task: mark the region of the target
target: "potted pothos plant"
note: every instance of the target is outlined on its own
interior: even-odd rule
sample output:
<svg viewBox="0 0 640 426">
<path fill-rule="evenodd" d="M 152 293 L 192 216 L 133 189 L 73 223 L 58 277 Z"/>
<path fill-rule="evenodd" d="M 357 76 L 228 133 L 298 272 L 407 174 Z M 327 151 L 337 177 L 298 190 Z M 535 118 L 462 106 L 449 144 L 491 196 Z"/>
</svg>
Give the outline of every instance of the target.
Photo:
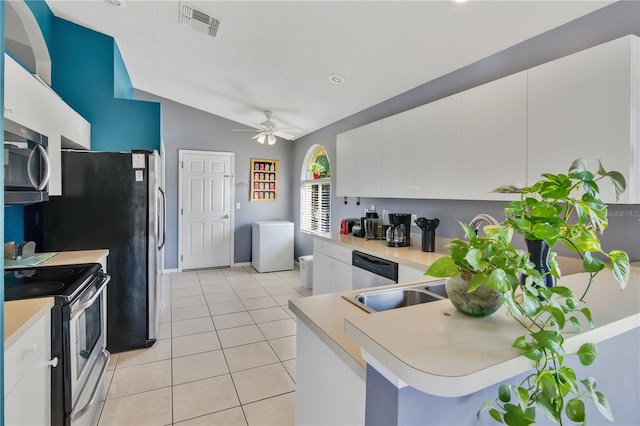
<svg viewBox="0 0 640 426">
<path fill-rule="evenodd" d="M 314 163 L 310 166 L 309 170 L 312 174 L 314 179 L 320 179 L 326 173 L 326 169 L 322 164 L 318 163 Z"/>
<path fill-rule="evenodd" d="M 598 182 L 605 178 L 612 181 L 616 198 L 627 188 L 624 178 L 619 172 L 607 172 L 600 163 L 596 173 L 588 171 L 584 160 L 578 159 L 571 165 L 568 174 L 543 174 L 543 179 L 523 189 L 510 186 L 497 187 L 496 192 L 521 192 L 521 199 L 507 204 L 504 209 L 506 219 L 501 226 L 488 228 L 486 237 L 478 237 L 472 229 L 462 223 L 468 242 L 454 239 L 448 247 L 450 255 L 434 262 L 425 274 L 440 277 L 454 277 L 465 271 L 473 274 L 468 291 L 475 291 L 480 285 L 502 293 L 501 300 L 507 310 L 507 315 L 523 327 L 525 333 L 514 341 L 513 346 L 521 351 L 533 364 L 533 370 L 521 383 L 500 385 L 497 399 L 487 401 L 478 412 L 478 416 L 487 412 L 496 421 L 512 425 L 527 425 L 536 423 L 536 414 L 540 412 L 552 421 L 562 424 L 567 419 L 573 422 L 586 423 L 584 399 L 592 399 L 600 413 L 612 422 L 613 418 L 606 396 L 596 388 L 596 380 L 591 377 L 579 380 L 574 370 L 565 363 L 567 356 L 576 356 L 582 365 L 591 365 L 597 357 L 597 346 L 592 343 L 584 343 L 576 353 L 566 353 L 563 332 L 568 327 L 581 331 L 580 315 L 593 327 L 593 319 L 584 299 L 596 275 L 605 269 L 609 269 L 623 290 L 629 278 L 629 261 L 627 253 L 621 250 L 603 251 L 598 236 L 608 225 L 606 204 L 600 200 Z M 510 242 L 510 232 L 522 235 L 528 241 L 542 241 L 551 248 L 558 242 L 577 254 L 582 260 L 587 285 L 583 295 L 576 295 L 569 287 L 550 285 L 548 277 L 561 278 L 561 273 L 552 251 L 546 268 L 541 268 L 529 258 L 529 253 L 516 250 Z"/>
</svg>

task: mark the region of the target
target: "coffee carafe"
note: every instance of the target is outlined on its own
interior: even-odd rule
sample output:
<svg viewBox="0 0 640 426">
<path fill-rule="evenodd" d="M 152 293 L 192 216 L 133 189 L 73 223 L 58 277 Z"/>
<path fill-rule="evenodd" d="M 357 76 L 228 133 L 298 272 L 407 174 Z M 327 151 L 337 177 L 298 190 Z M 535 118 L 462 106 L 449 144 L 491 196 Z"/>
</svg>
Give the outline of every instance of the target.
<svg viewBox="0 0 640 426">
<path fill-rule="evenodd" d="M 386 245 L 390 247 L 403 247 L 411 245 L 410 233 L 411 225 L 411 214 L 406 214 L 388 213 L 390 226 L 387 230 L 386 239 Z"/>
<path fill-rule="evenodd" d="M 364 220 L 365 236 L 365 240 L 373 240 L 378 239 L 378 213 L 374 211 L 366 211 Z"/>
<path fill-rule="evenodd" d="M 416 219 L 415 223 L 422 231 L 422 245 L 421 250 L 424 252 L 435 252 L 435 230 L 438 226 L 440 222 L 438 218 L 429 219 L 421 217 Z"/>
</svg>

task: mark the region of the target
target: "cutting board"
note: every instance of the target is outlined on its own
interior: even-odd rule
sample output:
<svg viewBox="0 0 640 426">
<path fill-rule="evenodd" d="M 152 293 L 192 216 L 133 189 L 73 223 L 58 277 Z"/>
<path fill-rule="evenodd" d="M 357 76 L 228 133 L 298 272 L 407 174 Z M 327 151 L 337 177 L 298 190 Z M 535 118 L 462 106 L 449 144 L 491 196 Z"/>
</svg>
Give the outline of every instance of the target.
<svg viewBox="0 0 640 426">
<path fill-rule="evenodd" d="M 5 269 L 10 269 L 14 268 L 36 266 L 49 259 L 57 255 L 57 252 L 48 252 L 44 253 L 36 253 L 28 257 L 21 260 L 15 260 L 11 258 L 4 257 Z"/>
</svg>

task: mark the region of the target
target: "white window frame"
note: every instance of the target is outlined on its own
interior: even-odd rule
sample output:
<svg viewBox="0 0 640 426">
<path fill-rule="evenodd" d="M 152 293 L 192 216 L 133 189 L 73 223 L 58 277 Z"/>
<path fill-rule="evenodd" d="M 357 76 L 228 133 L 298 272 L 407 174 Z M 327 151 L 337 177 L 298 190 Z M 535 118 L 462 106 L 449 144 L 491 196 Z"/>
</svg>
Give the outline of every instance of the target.
<svg viewBox="0 0 640 426">
<path fill-rule="evenodd" d="M 332 195 L 331 182 L 331 178 L 326 178 L 314 179 L 309 170 L 310 165 L 317 158 L 316 153 L 320 147 L 326 153 L 326 149 L 320 145 L 313 145 L 308 151 L 304 161 L 301 173 L 300 200 L 300 230 L 311 233 L 331 232 L 331 201 Z"/>
</svg>

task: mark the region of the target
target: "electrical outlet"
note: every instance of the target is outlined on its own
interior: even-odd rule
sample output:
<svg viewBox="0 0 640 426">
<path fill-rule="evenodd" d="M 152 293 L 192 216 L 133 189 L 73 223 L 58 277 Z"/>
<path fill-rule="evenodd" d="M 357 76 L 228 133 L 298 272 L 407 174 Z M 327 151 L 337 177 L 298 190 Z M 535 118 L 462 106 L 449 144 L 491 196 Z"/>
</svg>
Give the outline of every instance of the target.
<svg viewBox="0 0 640 426">
<path fill-rule="evenodd" d="M 415 222 L 416 219 L 417 221 L 417 214 L 411 214 L 411 220 L 412 226 Z"/>
</svg>

